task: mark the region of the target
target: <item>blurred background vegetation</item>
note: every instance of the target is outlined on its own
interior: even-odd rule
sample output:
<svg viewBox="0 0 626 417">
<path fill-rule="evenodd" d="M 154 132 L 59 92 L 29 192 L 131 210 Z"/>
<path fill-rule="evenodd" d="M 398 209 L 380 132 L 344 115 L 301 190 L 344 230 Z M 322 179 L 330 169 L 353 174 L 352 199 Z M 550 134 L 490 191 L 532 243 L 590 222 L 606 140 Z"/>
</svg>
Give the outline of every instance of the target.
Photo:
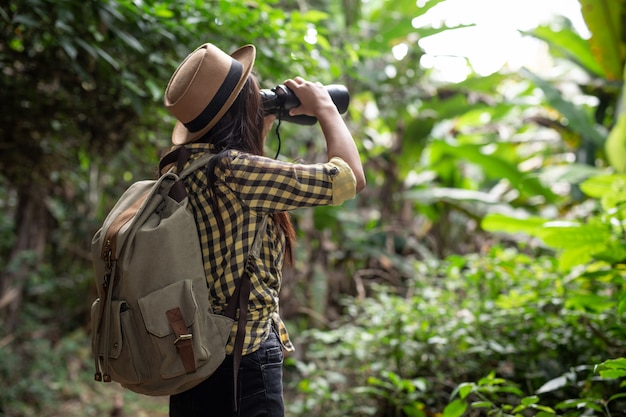
<svg viewBox="0 0 626 417">
<path fill-rule="evenodd" d="M 579 0 L 588 33 L 583 36 L 567 18 L 555 19 L 522 34 L 546 44 L 548 72 L 503 67 L 490 75 L 479 75 L 468 62 L 466 78 L 452 82 L 438 79 L 426 63 L 422 40 L 462 27 L 415 22 L 449 0 L 331 0 L 206 2 L 198 0 L 7 0 L 0 2 L 0 416 L 11 417 L 93 416 L 98 415 L 167 416 L 167 399 L 144 397 L 92 382 L 88 313 L 94 294 L 89 242 L 106 214 L 129 182 L 154 176 L 159 155 L 167 146 L 174 121 L 162 107 L 162 94 L 168 79 L 182 57 L 207 40 L 228 51 L 250 42 L 258 47 L 256 69 L 264 89 L 297 75 L 325 83 L 343 83 L 350 88 L 352 101 L 346 119 L 359 146 L 369 182 L 366 191 L 342 207 L 298 211 L 292 215 L 299 234 L 296 265 L 285 272 L 281 309 L 299 349 L 285 363 L 286 402 L 289 416 L 547 416 L 618 416 L 626 410 L 626 331 L 624 327 L 626 260 L 626 123 L 623 82 L 626 57 L 626 3 L 622 0 Z M 281 125 L 281 159 L 316 161 L 324 156 L 319 128 Z M 278 141 L 269 139 L 267 154 L 274 155 Z"/>
</svg>

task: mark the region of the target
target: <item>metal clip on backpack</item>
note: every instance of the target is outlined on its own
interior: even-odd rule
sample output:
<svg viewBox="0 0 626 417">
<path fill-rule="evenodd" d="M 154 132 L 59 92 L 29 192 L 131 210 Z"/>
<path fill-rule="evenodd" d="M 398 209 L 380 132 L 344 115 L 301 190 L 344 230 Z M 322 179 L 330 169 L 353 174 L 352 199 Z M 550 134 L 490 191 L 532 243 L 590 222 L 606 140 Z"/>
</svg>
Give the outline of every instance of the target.
<svg viewBox="0 0 626 417">
<path fill-rule="evenodd" d="M 244 276 L 240 280 L 223 316 L 214 314 L 209 303 L 209 295 L 195 219 L 187 207 L 188 199 L 183 180 L 195 170 L 206 165 L 214 155 L 205 155 L 193 161 L 184 171 L 180 170 L 190 157 L 190 152 L 183 147 L 163 157 L 160 168 L 176 162 L 178 175 L 171 170 L 156 180 L 139 181 L 130 186 L 115 205 L 92 240 L 92 251 L 98 295 L 92 307 L 92 347 L 94 355 L 97 381 L 115 381 L 134 392 L 156 396 L 177 394 L 195 386 L 210 376 L 225 358 L 225 348 L 239 307 L 240 311 L 234 353 L 234 379 L 235 399 L 237 390 L 237 373 L 241 359 L 250 287 L 250 274 L 255 273 L 254 259 L 258 258 L 267 223 L 267 215 L 255 237 Z"/>
</svg>

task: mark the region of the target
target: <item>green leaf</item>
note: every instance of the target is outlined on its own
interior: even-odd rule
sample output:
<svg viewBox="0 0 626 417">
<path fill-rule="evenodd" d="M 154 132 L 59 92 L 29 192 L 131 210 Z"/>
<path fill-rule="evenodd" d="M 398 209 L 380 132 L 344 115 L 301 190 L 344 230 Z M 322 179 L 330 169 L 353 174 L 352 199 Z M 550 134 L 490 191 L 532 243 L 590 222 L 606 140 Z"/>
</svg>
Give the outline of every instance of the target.
<svg viewBox="0 0 626 417">
<path fill-rule="evenodd" d="M 568 58 L 577 63 L 590 72 L 603 77 L 605 76 L 605 72 L 602 66 L 593 54 L 588 41 L 584 39 L 577 33 L 572 30 L 564 28 L 554 29 L 550 26 L 539 26 L 531 31 L 522 33 L 533 36 L 545 41 L 552 47 L 567 56 Z"/>
<path fill-rule="evenodd" d="M 495 372 L 491 371 L 487 376 L 482 378 L 478 381 L 478 385 L 481 386 L 488 386 L 501 385 L 507 382 L 506 381 L 506 380 L 502 378 L 496 378 L 495 376 Z"/>
<path fill-rule="evenodd" d="M 579 248 L 571 248 L 564 251 L 560 253 L 558 260 L 559 270 L 565 272 L 570 270 L 574 267 L 578 265 L 584 265 L 592 260 L 592 255 L 586 248 L 583 247 Z"/>
<path fill-rule="evenodd" d="M 442 417 L 461 417 L 467 408 L 467 402 L 461 399 L 457 399 L 450 403 L 445 407 L 443 412 Z"/>
<path fill-rule="evenodd" d="M 605 248 L 607 243 L 611 239 L 611 234 L 607 227 L 601 224 L 593 223 L 584 224 L 576 222 L 555 221 L 545 223 L 541 229 L 538 229 L 538 236 L 548 245 L 554 248 L 561 249 L 578 249 L 583 248 L 591 253 L 595 253 Z"/>
<path fill-rule="evenodd" d="M 617 122 L 610 132 L 605 144 L 605 150 L 609 161 L 612 167 L 619 173 L 626 173 L 626 111 L 620 114 Z"/>
<path fill-rule="evenodd" d="M 539 416 L 550 416 L 556 414 L 556 412 L 550 407 L 537 404 L 533 404 L 530 408 L 541 411 L 536 415 Z"/>
<path fill-rule="evenodd" d="M 594 294 L 579 293 L 568 298 L 565 304 L 566 308 L 601 312 L 610 310 L 615 307 L 615 302 L 605 296 Z"/>
<path fill-rule="evenodd" d="M 159 4 L 154 8 L 154 12 L 155 16 L 156 16 L 163 19 L 170 19 L 174 17 L 174 13 L 168 8 L 167 4 Z"/>
<path fill-rule="evenodd" d="M 397 155 L 399 168 L 404 177 L 406 173 L 415 168 L 429 139 L 431 131 L 436 120 L 434 118 L 426 116 L 420 116 L 412 119 L 408 121 L 402 136 L 402 152 Z"/>
<path fill-rule="evenodd" d="M 610 397 L 609 398 L 609 402 L 613 401 L 617 399 L 626 398 L 626 393 L 617 393 L 619 394 L 615 394 Z"/>
<path fill-rule="evenodd" d="M 493 407 L 494 404 L 492 402 L 488 401 L 479 401 L 471 403 L 471 407 L 474 408 L 489 408 Z"/>
<path fill-rule="evenodd" d="M 116 35 L 127 45 L 132 49 L 140 53 L 144 52 L 144 48 L 142 44 L 137 38 L 130 34 L 124 31 L 116 31 Z"/>
<path fill-rule="evenodd" d="M 500 214 L 488 214 L 483 219 L 480 226 L 485 230 L 491 232 L 516 233 L 524 233 L 532 236 L 536 235 L 538 229 L 542 227 L 548 220 L 538 217 L 516 218 Z"/>
<path fill-rule="evenodd" d="M 545 383 L 538 389 L 537 388 L 536 394 L 541 394 L 555 391 L 560 389 L 568 385 L 568 380 L 566 376 L 560 376 Z"/>
<path fill-rule="evenodd" d="M 496 154 L 485 152 L 485 145 L 481 144 L 475 144 L 455 145 L 447 143 L 443 141 L 435 141 L 431 146 L 431 150 L 436 150 L 440 159 L 447 155 L 451 155 L 460 160 L 465 160 L 480 166 L 482 170 L 492 178 L 500 179 L 505 178 L 523 195 L 527 197 L 541 195 L 547 200 L 551 202 L 555 200 L 555 194 L 547 187 L 543 186 L 537 177 L 532 174 L 520 171 L 518 162 L 505 159 Z"/>
<path fill-rule="evenodd" d="M 598 176 L 606 171 L 585 164 L 577 163 L 570 163 L 572 164 L 554 166 L 554 165 L 547 166 L 542 169 L 541 176 L 542 181 L 547 184 L 567 183 L 570 184 L 578 184 L 592 177 Z"/>
<path fill-rule="evenodd" d="M 590 403 L 591 402 L 587 399 L 582 399 L 579 398 L 575 399 L 569 399 L 561 402 L 556 405 L 555 408 L 560 410 L 571 409 L 580 409 L 584 407 L 588 407 Z"/>
<path fill-rule="evenodd" d="M 466 112 L 470 106 L 465 95 L 460 92 L 443 98 L 438 95 L 431 97 L 430 100 L 425 101 L 423 105 L 425 109 L 433 111 L 437 119 L 452 119 Z"/>
<path fill-rule="evenodd" d="M 624 372 L 623 372 L 619 370 L 606 370 L 601 372 L 601 376 L 604 378 L 611 379 L 616 379 L 620 378 L 624 376 Z"/>
<path fill-rule="evenodd" d="M 603 146 L 605 141 L 604 137 L 596 128 L 591 116 L 586 112 L 584 107 L 576 105 L 570 101 L 563 98 L 563 93 L 551 83 L 544 80 L 527 69 L 523 69 L 521 73 L 543 91 L 549 105 L 550 105 L 559 112 L 567 119 L 569 128 L 573 131 L 588 139 L 598 146 Z"/>
<path fill-rule="evenodd" d="M 626 358 L 619 358 L 617 359 L 608 360 L 598 365 L 597 369 L 602 377 L 609 378 L 615 378 L 626 377 Z"/>
<path fill-rule="evenodd" d="M 478 202 L 492 205 L 499 203 L 498 199 L 494 196 L 484 192 L 455 188 L 449 188 L 439 187 L 439 188 L 412 190 L 405 193 L 405 198 L 425 204 L 431 204 L 440 201 L 452 202 L 469 201 Z"/>
<path fill-rule="evenodd" d="M 329 17 L 328 13 L 319 10 L 311 9 L 313 10 L 309 10 L 302 14 L 302 18 L 312 23 L 315 22 L 319 22 L 328 18 Z"/>
<path fill-rule="evenodd" d="M 459 390 L 459 395 L 461 399 L 465 399 L 472 392 L 474 388 L 474 384 L 464 383 L 460 385 Z"/>
<path fill-rule="evenodd" d="M 522 308 L 532 302 L 536 300 L 536 294 L 534 293 L 521 294 L 518 290 L 514 289 L 506 294 L 501 294 L 495 301 L 496 306 L 502 309 L 515 309 Z"/>
<path fill-rule="evenodd" d="M 612 80 L 621 80 L 624 61 L 624 45 L 621 40 L 623 20 L 622 22 L 624 1 L 620 0 L 580 0 L 582 14 L 586 24 L 591 34 L 590 43 L 592 52 L 604 70 L 607 79 Z"/>
<path fill-rule="evenodd" d="M 419 403 L 415 403 L 413 404 L 407 405 L 401 408 L 405 416 L 410 417 L 426 417 L 427 415 L 423 409 L 424 408 L 423 404 Z"/>
<path fill-rule="evenodd" d="M 626 260 L 626 246 L 623 242 L 611 240 L 612 241 L 607 241 L 605 247 L 601 250 L 597 252 L 593 253 L 593 257 L 597 260 L 607 262 L 608 264 L 612 264 L 620 262 Z"/>
<path fill-rule="evenodd" d="M 539 397 L 536 395 L 527 397 L 521 399 L 521 404 L 525 406 L 529 406 L 535 404 L 537 404 L 539 401 Z"/>
<path fill-rule="evenodd" d="M 77 50 L 75 46 L 70 40 L 66 39 L 61 39 L 59 42 L 61 47 L 62 47 L 70 59 L 73 61 L 75 60 L 78 54 Z"/>
<path fill-rule="evenodd" d="M 554 410 L 550 409 L 550 411 L 540 411 L 534 416 L 537 417 L 551 417 L 555 415 L 556 413 Z"/>
<path fill-rule="evenodd" d="M 626 185 L 626 175 L 600 175 L 589 178 L 580 184 L 580 189 L 587 195 L 594 198 L 601 198 L 605 195 L 615 192 L 616 186 L 619 187 Z"/>
</svg>

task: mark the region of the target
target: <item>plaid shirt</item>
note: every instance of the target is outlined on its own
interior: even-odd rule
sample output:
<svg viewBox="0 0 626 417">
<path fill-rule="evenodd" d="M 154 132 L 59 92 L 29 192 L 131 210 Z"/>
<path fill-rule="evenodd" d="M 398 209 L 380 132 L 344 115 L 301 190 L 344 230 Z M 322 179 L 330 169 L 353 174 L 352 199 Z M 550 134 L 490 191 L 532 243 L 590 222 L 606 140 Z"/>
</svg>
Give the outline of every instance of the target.
<svg viewBox="0 0 626 417">
<path fill-rule="evenodd" d="M 245 272 L 245 264 L 256 232 L 265 214 L 288 211 L 298 208 L 325 205 L 338 205 L 355 196 L 355 177 L 348 165 L 341 158 L 333 158 L 330 162 L 321 164 L 298 164 L 279 161 L 269 158 L 231 150 L 224 157 L 230 159 L 230 165 L 220 164 L 216 165 L 216 177 L 218 212 L 214 212 L 209 203 L 208 180 L 204 169 L 199 169 L 186 179 L 190 207 L 196 219 L 202 250 L 206 275 L 210 290 L 210 300 L 216 314 L 223 314 L 238 281 Z M 255 351 L 268 336 L 272 326 L 277 330 L 284 348 L 290 352 L 294 349 L 284 324 L 279 315 L 279 299 L 285 243 L 285 237 L 270 216 L 258 263 L 258 273 L 251 277 L 251 291 L 248 307 L 248 315 L 243 350 L 244 355 Z M 185 145 L 192 152 L 191 161 L 211 149 L 211 145 L 199 143 Z M 237 327 L 235 322 L 226 353 L 232 353 Z M 223 222 L 225 235 L 221 234 L 216 216 L 220 216 Z"/>
</svg>

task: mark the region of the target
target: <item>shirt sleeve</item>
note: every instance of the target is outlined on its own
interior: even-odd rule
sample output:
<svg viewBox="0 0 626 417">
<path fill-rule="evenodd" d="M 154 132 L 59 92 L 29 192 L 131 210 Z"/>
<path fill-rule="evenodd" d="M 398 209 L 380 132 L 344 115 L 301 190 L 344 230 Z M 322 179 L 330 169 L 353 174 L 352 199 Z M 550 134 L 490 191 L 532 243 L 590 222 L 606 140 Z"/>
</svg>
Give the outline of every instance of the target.
<svg viewBox="0 0 626 417">
<path fill-rule="evenodd" d="M 345 161 L 339 157 L 335 157 L 330 160 L 328 164 L 333 166 L 340 172 L 335 176 L 333 178 L 333 200 L 332 205 L 339 205 L 348 200 L 353 198 L 356 194 L 356 178 L 353 171 Z"/>
<path fill-rule="evenodd" d="M 310 164 L 302 164 L 279 161 L 270 158 L 238 152 L 232 152 L 228 168 L 218 174 L 226 186 L 246 204 L 253 209 L 272 212 L 287 211 L 302 207 L 310 207 L 324 205 L 339 205 L 356 195 L 356 180 L 354 174 L 346 162 L 337 156 L 326 163 Z"/>
</svg>

